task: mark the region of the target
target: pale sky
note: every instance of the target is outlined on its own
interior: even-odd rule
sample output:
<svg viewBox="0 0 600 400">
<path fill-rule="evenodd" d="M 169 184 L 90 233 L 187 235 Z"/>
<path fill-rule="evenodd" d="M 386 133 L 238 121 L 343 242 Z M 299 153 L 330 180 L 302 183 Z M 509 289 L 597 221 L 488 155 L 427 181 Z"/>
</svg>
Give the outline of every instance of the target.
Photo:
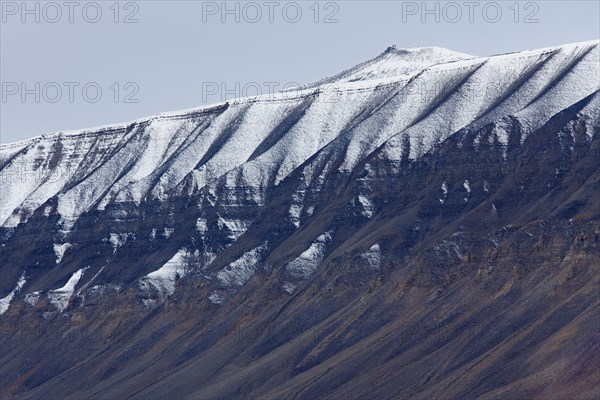
<svg viewBox="0 0 600 400">
<path fill-rule="evenodd" d="M 21 1 L 1 1 L 0 78 L 2 85 L 0 120 L 0 142 L 6 143 L 46 133 L 129 121 L 154 114 L 219 102 L 228 98 L 276 90 L 287 85 L 307 83 L 334 74 L 377 55 L 393 44 L 399 47 L 439 46 L 474 55 L 490 55 L 600 38 L 599 1 L 458 1 L 454 2 L 390 1 L 281 1 L 227 2 L 175 1 L 122 1 L 115 8 L 115 0 L 61 2 L 28 2 L 24 9 Z"/>
</svg>

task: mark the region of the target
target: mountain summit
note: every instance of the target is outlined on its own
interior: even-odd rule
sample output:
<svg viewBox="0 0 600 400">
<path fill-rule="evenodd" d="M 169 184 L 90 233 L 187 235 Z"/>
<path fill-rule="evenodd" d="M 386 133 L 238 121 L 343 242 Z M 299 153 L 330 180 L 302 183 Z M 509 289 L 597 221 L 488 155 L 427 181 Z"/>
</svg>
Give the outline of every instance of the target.
<svg viewBox="0 0 600 400">
<path fill-rule="evenodd" d="M 592 398 L 599 391 L 597 324 L 600 242 L 600 103 L 599 41 L 593 41 L 487 57 L 475 57 L 438 48 L 393 49 L 339 74 L 290 93 L 253 97 L 86 130 L 47 134 L 19 142 L 0 145 L 0 312 L 2 359 L 0 366 L 0 397 L 20 399 L 50 398 L 147 399 L 184 398 L 362 398 L 450 399 L 455 398 Z"/>
<path fill-rule="evenodd" d="M 455 52 L 444 48 L 434 47 L 425 47 L 398 49 L 394 46 L 390 46 L 380 55 L 332 77 L 324 79 L 308 87 L 323 84 L 330 84 L 334 82 L 351 82 L 381 79 L 392 79 L 404 75 L 421 71 L 428 67 L 438 64 L 450 63 L 450 62 L 474 58 L 466 54 Z"/>
</svg>

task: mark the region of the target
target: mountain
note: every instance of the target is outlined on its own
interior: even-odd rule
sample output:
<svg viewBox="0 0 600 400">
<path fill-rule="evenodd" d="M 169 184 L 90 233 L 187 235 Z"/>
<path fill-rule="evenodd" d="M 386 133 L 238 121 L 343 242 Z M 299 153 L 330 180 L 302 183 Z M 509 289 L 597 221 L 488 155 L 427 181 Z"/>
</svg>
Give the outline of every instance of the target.
<svg viewBox="0 0 600 400">
<path fill-rule="evenodd" d="M 205 107 L 153 116 L 128 123 L 70 132 L 58 132 L 0 146 L 0 324 L 1 328 L 0 396 L 9 399 L 226 399 L 318 399 L 592 399 L 600 394 L 599 258 L 600 254 L 600 60 L 598 40 L 488 57 L 475 57 L 438 48 L 388 49 L 383 54 L 337 75 L 276 95 L 243 98 Z"/>
</svg>

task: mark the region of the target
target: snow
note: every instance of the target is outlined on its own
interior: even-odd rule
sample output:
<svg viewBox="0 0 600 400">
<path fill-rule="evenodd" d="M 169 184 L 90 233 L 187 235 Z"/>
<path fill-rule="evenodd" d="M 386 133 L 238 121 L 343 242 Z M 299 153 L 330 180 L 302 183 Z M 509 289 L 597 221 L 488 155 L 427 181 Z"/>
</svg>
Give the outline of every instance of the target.
<svg viewBox="0 0 600 400">
<path fill-rule="evenodd" d="M 300 187 L 292 196 L 292 204 L 290 205 L 289 214 L 291 222 L 298 228 L 300 225 L 300 218 L 304 207 L 303 202 L 305 197 L 306 191 Z"/>
<path fill-rule="evenodd" d="M 298 257 L 287 264 L 286 267 L 287 272 L 295 279 L 306 279 L 312 275 L 324 259 L 327 246 L 331 243 L 331 239 L 330 232 L 325 232 L 318 237 L 310 246 L 308 249 L 301 253 Z"/>
<path fill-rule="evenodd" d="M 515 114 L 515 115 L 527 129 L 521 140 L 522 144 L 526 138 L 527 133 L 542 126 L 554 115 L 570 105 L 600 89 L 600 82 L 598 78 L 598 64 L 600 60 L 598 41 L 590 41 L 570 44 L 561 46 L 554 49 L 555 55 L 550 62 L 546 64 L 539 74 L 544 78 L 546 91 L 543 97 L 538 98 L 528 106 Z M 560 77 L 558 83 L 552 81 Z M 567 67 L 569 72 L 565 74 Z"/>
<path fill-rule="evenodd" d="M 180 120 L 155 119 L 150 122 L 138 139 L 135 162 L 129 170 L 112 186 L 111 191 L 102 201 L 101 208 L 113 201 L 116 197 L 116 201 L 132 201 L 140 203 L 145 194 L 151 189 L 156 171 L 160 169 L 180 146 L 189 132 L 193 132 L 196 125 L 194 120 Z"/>
<path fill-rule="evenodd" d="M 379 270 L 381 265 L 381 250 L 378 242 L 370 247 L 368 251 L 362 254 L 361 253 L 361 258 L 368 263 L 370 269 Z"/>
<path fill-rule="evenodd" d="M 451 62 L 474 57 L 466 54 L 451 51 L 447 49 L 435 47 L 424 47 L 397 49 L 394 47 L 390 47 L 385 52 L 373 59 L 358 65 L 333 77 L 322 80 L 306 87 L 313 87 L 317 85 L 338 85 L 345 82 L 352 82 L 394 77 L 404 75 L 424 69 L 435 64 Z"/>
<path fill-rule="evenodd" d="M 60 263 L 63 257 L 66 250 L 71 247 L 71 243 L 58 244 L 54 243 L 53 248 L 56 258 L 55 262 L 58 264 Z"/>
<path fill-rule="evenodd" d="M 164 228 L 163 231 L 163 236 L 168 239 L 173 233 L 174 232 L 174 228 Z"/>
<path fill-rule="evenodd" d="M 294 225 L 298 228 L 300 225 L 300 214 L 302 210 L 302 206 L 297 204 L 292 204 L 289 211 L 290 219 Z"/>
<path fill-rule="evenodd" d="M 266 244 L 264 244 L 246 252 L 238 259 L 228 265 L 216 274 L 217 279 L 223 286 L 235 288 L 243 286 L 251 277 L 258 266 L 266 249 Z"/>
<path fill-rule="evenodd" d="M 447 181 L 444 181 L 441 186 L 441 189 L 443 193 L 443 198 L 440 198 L 439 200 L 441 204 L 444 204 L 445 201 L 448 193 L 448 186 L 446 182 Z"/>
<path fill-rule="evenodd" d="M 362 214 L 370 219 L 373 215 L 374 211 L 374 207 L 371 201 L 368 197 L 363 195 L 358 195 L 358 200 L 361 205 L 363 210 Z"/>
<path fill-rule="evenodd" d="M 210 301 L 214 304 L 222 304 L 225 300 L 225 296 L 224 298 L 223 294 L 218 291 L 213 291 L 209 296 L 209 301 Z"/>
<path fill-rule="evenodd" d="M 481 58 L 520 58 L 542 54 L 550 54 L 561 50 L 570 51 L 597 46 L 598 40 L 585 41 L 567 44 L 488 57 L 476 57 L 452 51 L 444 48 L 430 47 L 399 49 L 391 48 L 378 57 L 358 65 L 336 76 L 340 82 L 349 81 L 359 76 L 363 76 L 369 80 L 378 80 L 371 75 L 367 71 L 377 70 L 382 77 L 408 74 L 412 71 L 426 69 L 427 66 L 451 64 L 457 60 L 465 60 Z M 21 141 L 0 144 L 0 159 L 6 159 L 10 154 L 14 154 L 34 143 L 43 140 L 53 140 L 61 138 L 75 139 L 97 134 L 99 132 L 105 135 L 124 131 L 128 126 L 146 124 L 153 121 L 160 120 L 170 121 L 188 118 L 219 111 L 227 101 L 213 104 L 158 114 L 141 118 L 131 121 L 105 125 L 77 130 L 68 130 L 45 134 Z M 291 89 L 298 94 L 292 96 L 288 93 L 262 95 L 262 99 L 270 98 L 276 101 L 305 96 L 315 92 L 308 87 L 316 87 L 316 84 L 304 86 L 304 90 Z M 261 99 L 261 96 L 253 96 L 246 98 L 240 98 L 229 101 L 228 103 L 241 104 L 251 103 Z M 316 83 L 326 86 L 335 79 L 327 78 Z"/>
<path fill-rule="evenodd" d="M 283 286 L 282 284 L 282 289 L 289 294 L 293 293 L 294 289 L 295 291 L 296 286 L 295 284 L 288 282 L 284 282 Z"/>
<path fill-rule="evenodd" d="M 336 138 L 361 110 L 368 106 L 372 100 L 372 95 L 376 87 L 371 87 L 357 91 L 349 89 L 343 91 L 336 88 L 323 89 L 305 112 L 302 117 L 286 134 L 281 140 L 261 155 L 260 160 L 266 163 L 270 162 L 281 167 L 277 168 L 276 183 L 280 182 L 292 171 L 317 152 Z"/>
<path fill-rule="evenodd" d="M 207 232 L 208 228 L 207 224 L 207 220 L 204 218 L 198 218 L 196 224 L 196 230 L 197 228 L 198 232 L 203 233 Z"/>
<path fill-rule="evenodd" d="M 485 193 L 489 193 L 489 184 L 488 182 L 484 180 L 483 183 L 483 189 Z"/>
<path fill-rule="evenodd" d="M 252 222 L 252 221 L 236 219 L 230 219 L 219 217 L 217 221 L 220 229 L 226 228 L 229 232 L 228 237 L 234 240 L 238 239 L 248 228 Z"/>
<path fill-rule="evenodd" d="M 134 234 L 130 233 L 110 233 L 109 240 L 113 248 L 113 253 L 117 253 L 115 252 L 130 238 L 134 238 Z"/>
<path fill-rule="evenodd" d="M 597 131 L 598 121 L 600 121 L 600 93 L 596 93 L 588 104 L 580 111 L 580 115 L 584 115 L 588 118 L 584 118 L 585 124 L 585 133 L 589 142 L 592 139 L 596 131 Z"/>
<path fill-rule="evenodd" d="M 41 295 L 41 292 L 39 291 L 34 291 L 36 292 L 29 293 L 25 295 L 24 300 L 26 302 L 32 306 L 35 306 L 37 303 Z"/>
<path fill-rule="evenodd" d="M 453 258 L 460 261 L 463 259 L 463 253 L 461 249 L 461 244 L 451 240 L 443 240 L 440 244 L 434 247 L 436 251 L 442 252 L 447 259 L 451 259 Z"/>
<path fill-rule="evenodd" d="M 0 300 L 0 315 L 7 311 L 15 295 L 18 294 L 26 282 L 25 276 L 24 272 L 19 279 L 16 286 L 8 295 L 1 299 Z"/>
<path fill-rule="evenodd" d="M 464 189 L 470 194 L 471 193 L 471 189 L 469 180 L 465 179 L 467 180 L 464 180 L 463 185 Z"/>
<path fill-rule="evenodd" d="M 59 289 L 53 290 L 48 293 L 48 297 L 51 303 L 55 305 L 61 312 L 67 308 L 69 300 L 74 293 L 75 288 L 77 284 L 81 278 L 84 272 L 88 268 L 83 268 L 85 269 L 80 269 L 73 274 L 65 285 Z"/>
<path fill-rule="evenodd" d="M 467 196 L 471 193 L 471 189 L 469 180 L 465 180 L 463 183 L 463 186 L 467 193 Z M 468 197 L 465 197 L 464 200 L 466 202 L 468 201 Z"/>
<path fill-rule="evenodd" d="M 188 266 L 189 268 L 187 261 L 191 253 L 186 249 L 181 249 L 159 269 L 150 273 L 144 277 L 140 279 L 140 285 L 143 289 L 147 289 L 151 286 L 157 289 L 163 299 L 173 294 L 174 293 L 177 279 L 185 276 Z"/>
<path fill-rule="evenodd" d="M 51 213 L 53 209 L 54 208 L 50 206 L 46 206 L 43 211 L 43 215 L 46 217 L 50 216 Z"/>
</svg>

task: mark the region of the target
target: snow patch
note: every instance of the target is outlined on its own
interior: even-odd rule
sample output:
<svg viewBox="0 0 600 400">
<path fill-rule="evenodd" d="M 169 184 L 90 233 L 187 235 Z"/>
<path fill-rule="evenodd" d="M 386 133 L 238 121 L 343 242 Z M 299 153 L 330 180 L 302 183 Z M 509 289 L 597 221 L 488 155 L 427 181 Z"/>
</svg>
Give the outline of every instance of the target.
<svg viewBox="0 0 600 400">
<path fill-rule="evenodd" d="M 381 250 L 379 244 L 376 243 L 369 248 L 369 250 L 361 255 L 361 258 L 366 261 L 371 269 L 379 270 L 381 265 Z"/>
<path fill-rule="evenodd" d="M 290 206 L 289 213 L 290 220 L 298 229 L 300 225 L 300 217 L 304 206 L 303 204 L 306 192 L 304 188 L 299 188 L 292 196 L 292 202 Z"/>
<path fill-rule="evenodd" d="M 439 200 L 441 204 L 444 204 L 445 201 L 448 193 L 448 186 L 446 182 L 447 181 L 444 181 L 441 186 L 441 189 L 443 193 L 443 198 L 440 198 Z"/>
<path fill-rule="evenodd" d="M 258 263 L 261 259 L 263 254 L 266 249 L 266 243 L 251 250 L 246 252 L 238 259 L 227 266 L 217 273 L 217 278 L 221 284 L 227 287 L 241 287 L 248 281 L 256 269 Z"/>
<path fill-rule="evenodd" d="M 7 311 L 14 296 L 19 293 L 26 281 L 25 277 L 25 273 L 23 273 L 19 279 L 16 286 L 8 295 L 1 299 L 0 300 L 0 315 Z"/>
<path fill-rule="evenodd" d="M 290 206 L 289 213 L 291 222 L 297 227 L 295 228 L 299 228 L 300 224 L 300 215 L 302 210 L 302 206 L 297 204 L 293 204 Z"/>
<path fill-rule="evenodd" d="M 62 287 L 58 289 L 49 292 L 48 296 L 51 303 L 55 305 L 61 312 L 66 308 L 67 308 L 69 300 L 73 294 L 75 288 L 77 284 L 81 278 L 84 272 L 89 267 L 83 268 L 85 269 L 80 269 L 74 273 L 72 275 L 66 284 Z"/>
<path fill-rule="evenodd" d="M 36 291 L 31 293 L 26 294 L 24 301 L 32 306 L 35 306 L 39 300 L 41 293 L 40 291 Z"/>
<path fill-rule="evenodd" d="M 367 217 L 370 218 L 373 216 L 374 212 L 374 207 L 372 203 L 369 198 L 363 195 L 359 195 L 358 198 L 359 203 L 361 204 L 363 209 L 362 214 Z"/>
<path fill-rule="evenodd" d="M 471 193 L 471 189 L 469 180 L 465 179 L 467 180 L 464 180 L 463 186 L 467 192 L 468 193 L 470 194 Z"/>
<path fill-rule="evenodd" d="M 209 296 L 209 301 L 210 301 L 214 304 L 218 304 L 218 305 L 222 304 L 225 300 L 225 298 L 222 293 L 221 293 L 218 291 L 213 291 Z"/>
<path fill-rule="evenodd" d="M 208 228 L 207 224 L 207 220 L 204 218 L 198 218 L 196 222 L 196 228 L 198 232 L 203 233 L 207 232 Z"/>
<path fill-rule="evenodd" d="M 289 294 L 293 293 L 294 289 L 295 291 L 296 285 L 294 284 L 289 282 L 285 282 L 282 286 L 282 289 Z"/>
<path fill-rule="evenodd" d="M 144 277 L 140 279 L 140 287 L 148 291 L 151 286 L 157 289 L 163 299 L 173 294 L 175 290 L 176 282 L 178 279 L 186 275 L 189 266 L 188 261 L 190 253 L 187 249 L 181 249 L 159 269 L 150 273 Z"/>
<path fill-rule="evenodd" d="M 163 235 L 164 237 L 168 239 L 173 233 L 174 232 L 174 228 L 164 228 Z"/>
<path fill-rule="evenodd" d="M 110 233 L 109 241 L 111 244 L 113 248 L 113 254 L 124 244 L 126 243 L 129 238 L 135 238 L 134 234 L 130 233 Z"/>
<path fill-rule="evenodd" d="M 50 205 L 48 205 L 44 207 L 43 214 L 45 217 L 49 217 L 50 216 L 53 209 L 54 208 Z"/>
<path fill-rule="evenodd" d="M 329 231 L 319 236 L 310 246 L 307 250 L 301 253 L 298 257 L 287 264 L 286 269 L 291 276 L 297 279 L 306 279 L 312 275 L 324 258 L 326 247 L 331 241 L 331 237 Z"/>
<path fill-rule="evenodd" d="M 219 228 L 221 229 L 225 226 L 229 232 L 228 237 L 231 239 L 236 240 L 242 235 L 246 232 L 252 221 L 248 221 L 236 219 L 230 219 L 219 217 L 218 222 Z"/>
<path fill-rule="evenodd" d="M 70 243 L 58 244 L 54 243 L 53 248 L 56 258 L 55 262 L 58 264 L 60 263 L 63 257 L 66 250 L 72 246 Z"/>
</svg>

